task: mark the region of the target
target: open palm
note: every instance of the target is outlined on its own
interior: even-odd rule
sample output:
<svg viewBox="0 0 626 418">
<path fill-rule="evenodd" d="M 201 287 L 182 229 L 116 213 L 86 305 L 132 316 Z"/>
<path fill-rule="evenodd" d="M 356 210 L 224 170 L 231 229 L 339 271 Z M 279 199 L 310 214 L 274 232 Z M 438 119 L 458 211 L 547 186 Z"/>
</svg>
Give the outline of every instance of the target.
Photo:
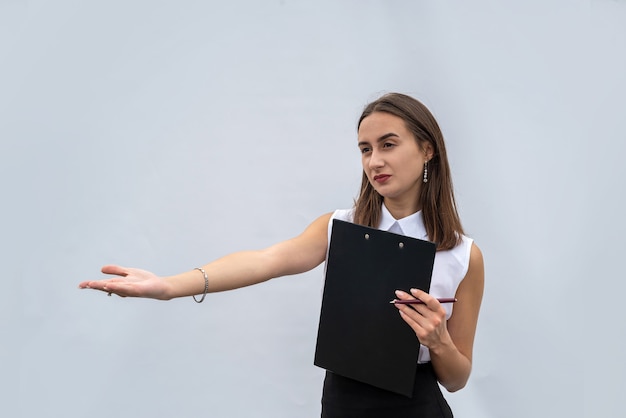
<svg viewBox="0 0 626 418">
<path fill-rule="evenodd" d="M 94 281 L 84 281 L 79 284 L 79 288 L 88 289 L 95 289 L 125 297 L 141 297 L 159 299 L 168 299 L 167 294 L 168 287 L 166 282 L 154 274 L 148 271 L 134 268 L 130 268 L 114 265 L 106 265 L 101 269 L 102 273 L 118 276 L 113 278 Z"/>
</svg>

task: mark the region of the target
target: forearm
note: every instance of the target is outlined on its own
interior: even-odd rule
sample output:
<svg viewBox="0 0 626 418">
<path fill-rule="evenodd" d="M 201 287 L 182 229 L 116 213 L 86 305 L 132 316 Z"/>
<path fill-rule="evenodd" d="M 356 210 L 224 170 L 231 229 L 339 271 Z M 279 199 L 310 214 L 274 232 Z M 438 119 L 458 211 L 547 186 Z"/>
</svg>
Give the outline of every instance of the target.
<svg viewBox="0 0 626 418">
<path fill-rule="evenodd" d="M 209 280 L 208 292 L 217 292 L 235 289 L 263 282 L 273 278 L 275 273 L 268 264 L 268 257 L 265 251 L 244 251 L 228 255 L 202 266 Z M 203 274 L 198 269 L 164 278 L 168 285 L 167 299 L 202 294 L 204 290 L 205 283 Z"/>
<path fill-rule="evenodd" d="M 450 392 L 454 392 L 463 388 L 466 384 L 469 378 L 471 370 L 471 360 L 459 351 L 450 338 L 446 342 L 442 342 L 440 346 L 429 349 L 432 364 L 439 382 Z"/>
</svg>

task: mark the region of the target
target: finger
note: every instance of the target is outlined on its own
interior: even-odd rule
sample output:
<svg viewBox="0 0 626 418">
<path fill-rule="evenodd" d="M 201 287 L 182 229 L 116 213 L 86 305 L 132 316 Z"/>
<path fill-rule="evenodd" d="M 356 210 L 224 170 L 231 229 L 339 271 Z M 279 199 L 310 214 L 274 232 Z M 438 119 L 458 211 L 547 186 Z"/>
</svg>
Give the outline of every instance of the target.
<svg viewBox="0 0 626 418">
<path fill-rule="evenodd" d="M 429 309 L 423 305 L 412 305 L 394 304 L 400 313 L 405 315 L 411 319 L 418 324 L 422 324 L 426 319 L 426 315 Z"/>
<path fill-rule="evenodd" d="M 413 296 L 408 293 L 401 290 L 396 290 L 395 293 L 396 297 L 401 300 L 404 300 L 415 299 Z"/>
<path fill-rule="evenodd" d="M 404 312 L 408 314 L 412 310 L 419 313 L 421 316 L 428 312 L 428 307 L 424 304 L 413 304 L 407 305 L 399 304 L 395 304 L 398 309 L 404 308 Z M 413 300 L 420 299 L 406 292 L 400 290 L 396 290 L 396 295 L 399 300 Z"/>
<path fill-rule="evenodd" d="M 401 318 L 413 331 L 420 340 L 425 335 L 425 331 L 424 324 L 421 322 L 425 320 L 421 315 L 414 311 L 412 312 L 407 312 L 400 310 L 400 314 Z"/>
<path fill-rule="evenodd" d="M 420 339 L 425 338 L 439 326 L 441 313 L 430 310 L 426 304 L 419 304 L 407 309 L 406 305 L 402 306 L 398 305 L 397 306 L 403 319 L 415 332 Z"/>
<path fill-rule="evenodd" d="M 106 283 L 103 281 L 89 281 L 87 282 L 81 283 L 80 287 L 85 289 L 89 289 L 105 291 L 106 289 Z"/>
<path fill-rule="evenodd" d="M 401 304 L 397 303 L 393 305 L 400 311 L 401 315 L 404 315 L 410 319 L 414 322 L 418 323 L 423 320 L 423 311 L 425 312 L 429 310 L 425 305 L 421 304 Z M 396 291 L 396 295 L 399 300 L 415 300 L 415 298 L 407 293 L 402 291 Z M 405 317 L 405 321 L 407 320 Z"/>
<path fill-rule="evenodd" d="M 144 296 L 144 292 L 142 292 L 141 286 L 139 286 L 135 283 L 130 283 L 122 280 L 112 279 L 107 281 L 106 282 L 102 289 L 107 292 L 110 292 L 117 295 L 121 297 L 140 297 Z"/>
<path fill-rule="evenodd" d="M 112 279 L 86 281 L 79 283 L 79 288 L 84 289 L 89 289 L 100 290 L 104 291 L 110 284 L 123 280 L 118 278 L 110 278 Z"/>
<path fill-rule="evenodd" d="M 437 311 L 441 306 L 440 302 L 436 298 L 425 292 L 419 289 L 414 288 L 410 290 L 412 296 L 422 301 L 430 310 Z"/>
<path fill-rule="evenodd" d="M 434 299 L 427 293 L 418 289 L 413 288 L 410 293 L 405 292 L 400 290 L 395 291 L 397 298 L 401 300 L 418 300 L 426 304 L 427 300 Z M 416 307 L 419 304 L 415 304 Z"/>
<path fill-rule="evenodd" d="M 124 277 L 126 277 L 129 273 L 128 269 L 125 268 L 120 266 L 114 265 L 106 265 L 102 267 L 101 272 L 105 274 L 109 274 L 116 275 Z"/>
</svg>

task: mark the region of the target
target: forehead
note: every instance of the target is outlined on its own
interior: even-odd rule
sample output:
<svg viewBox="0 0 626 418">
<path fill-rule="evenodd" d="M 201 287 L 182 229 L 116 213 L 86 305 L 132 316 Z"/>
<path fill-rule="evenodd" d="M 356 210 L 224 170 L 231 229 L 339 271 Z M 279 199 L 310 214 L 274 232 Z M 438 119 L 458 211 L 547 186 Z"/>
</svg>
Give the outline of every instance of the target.
<svg viewBox="0 0 626 418">
<path fill-rule="evenodd" d="M 362 120 L 358 130 L 358 137 L 359 141 L 368 141 L 375 140 L 390 133 L 393 133 L 401 137 L 403 137 L 410 134 L 403 119 L 397 116 L 384 112 L 374 112 Z"/>
</svg>

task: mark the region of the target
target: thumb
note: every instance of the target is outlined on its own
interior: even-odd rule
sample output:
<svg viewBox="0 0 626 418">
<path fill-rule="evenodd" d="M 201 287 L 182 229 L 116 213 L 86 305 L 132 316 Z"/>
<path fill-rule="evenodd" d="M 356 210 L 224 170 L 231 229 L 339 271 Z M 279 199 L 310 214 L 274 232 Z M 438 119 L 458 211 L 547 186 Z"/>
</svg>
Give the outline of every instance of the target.
<svg viewBox="0 0 626 418">
<path fill-rule="evenodd" d="M 121 266 L 113 265 L 106 265 L 102 267 L 101 272 L 105 274 L 109 274 L 116 275 L 124 277 L 126 277 L 129 273 L 128 269 Z"/>
</svg>

